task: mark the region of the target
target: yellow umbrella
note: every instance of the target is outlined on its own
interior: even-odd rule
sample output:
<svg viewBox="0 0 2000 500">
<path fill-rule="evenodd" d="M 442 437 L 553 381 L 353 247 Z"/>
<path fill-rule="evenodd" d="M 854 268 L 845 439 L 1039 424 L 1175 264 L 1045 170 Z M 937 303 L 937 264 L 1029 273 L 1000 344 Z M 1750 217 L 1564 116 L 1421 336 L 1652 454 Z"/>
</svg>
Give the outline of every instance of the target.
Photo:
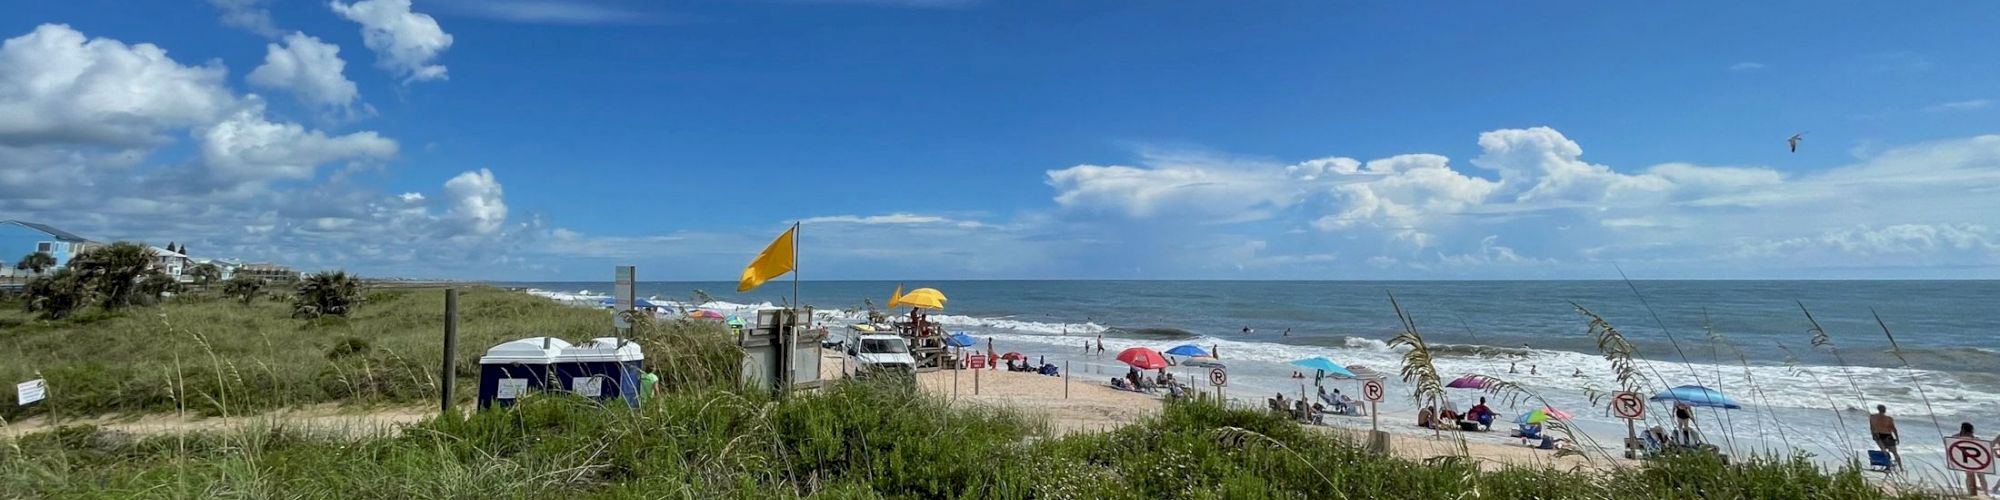
<svg viewBox="0 0 2000 500">
<path fill-rule="evenodd" d="M 933 288 L 919 288 L 900 295 L 895 301 L 898 305 L 933 309 L 943 309 L 947 299 L 943 293 Z"/>
</svg>

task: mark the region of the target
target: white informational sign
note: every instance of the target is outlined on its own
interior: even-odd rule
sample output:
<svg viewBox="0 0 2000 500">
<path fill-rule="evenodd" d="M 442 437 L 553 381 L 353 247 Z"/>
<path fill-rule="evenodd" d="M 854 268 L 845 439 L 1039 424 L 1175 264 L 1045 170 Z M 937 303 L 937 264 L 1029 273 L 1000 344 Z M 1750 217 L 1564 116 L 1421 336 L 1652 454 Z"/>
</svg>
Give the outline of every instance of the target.
<svg viewBox="0 0 2000 500">
<path fill-rule="evenodd" d="M 1364 381 L 1362 389 L 1363 394 L 1366 400 L 1378 403 L 1384 400 L 1385 391 L 1381 381 L 1373 379 Z"/>
<path fill-rule="evenodd" d="M 635 298 L 635 266 L 616 266 L 614 289 L 615 300 L 614 305 L 614 327 L 621 329 L 630 328 L 631 326 L 625 315 L 634 308 Z"/>
<path fill-rule="evenodd" d="M 1610 404 L 1610 410 L 1614 417 L 1630 420 L 1640 420 L 1644 418 L 1645 412 L 1645 401 L 1638 394 L 1631 392 L 1618 392 L 1612 398 Z"/>
<path fill-rule="evenodd" d="M 572 380 L 572 391 L 581 396 L 592 398 L 596 398 L 602 395 L 603 378 L 595 376 L 590 376 L 586 377 L 574 377 Z"/>
<path fill-rule="evenodd" d="M 1212 385 L 1218 387 L 1226 387 L 1227 383 L 1227 376 L 1225 368 L 1221 367 L 1212 367 L 1209 372 L 1209 380 Z"/>
<path fill-rule="evenodd" d="M 526 394 L 528 385 L 528 379 L 520 378 L 504 378 L 498 380 L 496 395 L 497 399 L 516 399 Z"/>
<path fill-rule="evenodd" d="M 1995 451 L 1991 443 L 1975 438 L 1958 438 L 1947 438 L 1945 452 L 1948 466 L 1952 470 L 1984 474 L 1991 474 L 1995 472 Z"/>
<path fill-rule="evenodd" d="M 47 387 L 45 379 L 37 379 L 29 381 L 17 383 L 17 400 L 20 405 L 27 405 L 45 399 L 46 395 Z"/>
</svg>

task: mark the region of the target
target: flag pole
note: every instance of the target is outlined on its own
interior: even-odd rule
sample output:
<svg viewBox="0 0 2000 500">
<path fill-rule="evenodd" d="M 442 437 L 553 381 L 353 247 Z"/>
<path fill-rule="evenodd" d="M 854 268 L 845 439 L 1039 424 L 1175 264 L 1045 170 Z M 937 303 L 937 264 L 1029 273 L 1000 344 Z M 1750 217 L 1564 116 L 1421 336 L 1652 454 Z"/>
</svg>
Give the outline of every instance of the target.
<svg viewBox="0 0 2000 500">
<path fill-rule="evenodd" d="M 792 231 L 792 272 L 793 278 L 791 310 L 793 323 L 790 329 L 790 339 L 789 352 L 785 358 L 789 361 L 788 366 L 788 375 L 791 378 L 784 383 L 788 394 L 797 380 L 797 338 L 799 334 L 799 328 L 797 314 L 802 308 L 798 300 L 799 282 L 798 257 L 798 246 L 800 223 L 795 221 Z M 811 321 L 808 317 L 808 327 Z"/>
</svg>

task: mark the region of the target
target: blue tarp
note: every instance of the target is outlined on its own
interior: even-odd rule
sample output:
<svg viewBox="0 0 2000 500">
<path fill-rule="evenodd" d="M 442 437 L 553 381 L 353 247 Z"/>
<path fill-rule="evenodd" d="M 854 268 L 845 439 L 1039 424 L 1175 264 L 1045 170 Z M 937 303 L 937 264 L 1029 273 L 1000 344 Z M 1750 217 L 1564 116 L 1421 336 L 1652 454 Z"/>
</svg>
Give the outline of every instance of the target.
<svg viewBox="0 0 2000 500">
<path fill-rule="evenodd" d="M 947 344 L 952 347 L 969 347 L 975 344 L 976 340 L 969 335 L 963 332 L 955 332 L 947 338 Z"/>
<path fill-rule="evenodd" d="M 634 298 L 634 307 L 642 307 L 649 308 L 664 307 L 643 298 Z M 607 307 L 615 305 L 615 299 L 608 297 L 600 300 L 600 304 Z"/>
<path fill-rule="evenodd" d="M 1180 356 L 1201 357 L 1210 355 L 1209 353 L 1198 346 L 1191 344 L 1187 344 L 1175 347 L 1165 352 L 1165 354 Z"/>
<path fill-rule="evenodd" d="M 1651 401 L 1680 401 L 1692 406 L 1711 407 L 1718 407 L 1726 409 L 1738 409 L 1742 406 L 1718 391 L 1697 385 L 1687 385 L 1673 388 L 1652 397 Z"/>
<path fill-rule="evenodd" d="M 1355 378 L 1355 374 L 1336 363 L 1323 357 L 1315 357 L 1293 361 L 1291 364 L 1311 369 L 1322 371 L 1331 376 L 1350 378 Z"/>
</svg>

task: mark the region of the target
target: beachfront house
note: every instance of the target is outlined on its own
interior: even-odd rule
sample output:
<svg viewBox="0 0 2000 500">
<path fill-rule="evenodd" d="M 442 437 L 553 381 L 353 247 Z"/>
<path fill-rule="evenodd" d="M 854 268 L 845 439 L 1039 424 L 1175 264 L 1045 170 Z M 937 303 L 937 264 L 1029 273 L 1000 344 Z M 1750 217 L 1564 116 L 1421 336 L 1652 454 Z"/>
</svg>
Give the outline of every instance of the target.
<svg viewBox="0 0 2000 500">
<path fill-rule="evenodd" d="M 261 278 L 267 281 L 279 282 L 290 281 L 296 281 L 299 277 L 298 273 L 285 266 L 271 263 L 252 263 L 242 265 L 235 270 L 233 274 L 238 274 Z"/>
<path fill-rule="evenodd" d="M 243 266 L 243 263 L 229 259 L 194 259 L 195 265 L 206 264 L 213 265 L 220 271 L 219 280 L 224 281 L 232 279 L 237 269 Z"/>
<path fill-rule="evenodd" d="M 194 280 L 188 272 L 193 266 L 193 260 L 184 254 L 160 247 L 149 247 L 155 257 L 154 267 L 177 281 L 188 282 Z"/>
<path fill-rule="evenodd" d="M 18 220 L 0 220 L 0 261 L 4 261 L 6 268 L 13 269 L 21 258 L 31 253 L 42 253 L 53 257 L 57 268 L 65 266 L 74 257 L 88 250 L 106 245 L 48 225 Z"/>
</svg>

